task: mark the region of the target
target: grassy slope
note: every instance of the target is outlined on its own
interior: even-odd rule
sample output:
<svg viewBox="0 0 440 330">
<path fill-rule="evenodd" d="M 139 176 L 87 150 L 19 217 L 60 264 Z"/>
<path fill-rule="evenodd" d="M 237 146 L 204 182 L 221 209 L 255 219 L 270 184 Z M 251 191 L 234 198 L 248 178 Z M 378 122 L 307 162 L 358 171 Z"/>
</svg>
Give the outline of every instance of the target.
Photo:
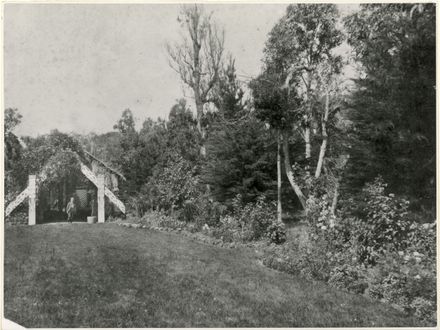
<svg viewBox="0 0 440 330">
<path fill-rule="evenodd" d="M 5 317 L 27 327 L 229 327 L 243 326 L 250 327 L 411 326 L 414 320 L 406 318 L 390 307 L 361 297 L 332 289 L 321 283 L 315 283 L 271 270 L 259 265 L 252 251 L 245 249 L 224 249 L 199 243 L 175 234 L 119 227 L 113 224 L 94 225 L 80 224 L 54 224 L 29 227 L 7 227 L 5 233 Z"/>
</svg>

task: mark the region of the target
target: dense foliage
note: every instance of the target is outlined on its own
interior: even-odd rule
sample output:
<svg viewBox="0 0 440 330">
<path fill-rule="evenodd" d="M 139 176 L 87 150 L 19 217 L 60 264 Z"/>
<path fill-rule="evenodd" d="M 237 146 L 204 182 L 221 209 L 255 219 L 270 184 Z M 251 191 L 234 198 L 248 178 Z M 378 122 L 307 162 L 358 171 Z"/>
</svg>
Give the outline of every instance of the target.
<svg viewBox="0 0 440 330">
<path fill-rule="evenodd" d="M 328 282 L 330 285 L 374 298 L 389 303 L 402 310 L 416 315 L 427 325 L 435 324 L 436 314 L 436 271 L 435 262 L 436 258 L 435 239 L 436 232 L 434 224 L 421 224 L 411 221 L 411 216 L 407 211 L 407 203 L 393 195 L 385 194 L 383 182 L 378 178 L 364 190 L 367 201 L 362 208 L 367 218 L 358 218 L 349 211 L 343 214 L 344 218 L 331 216 L 328 210 L 328 204 L 323 200 L 315 204 L 314 222 L 310 224 L 307 231 L 309 238 L 305 245 L 294 241 L 267 252 L 264 261 L 266 265 L 284 271 Z"/>
<path fill-rule="evenodd" d="M 353 145 L 350 178 L 352 187 L 361 187 L 366 182 L 380 174 L 395 193 L 405 194 L 415 204 L 433 208 L 435 199 L 435 100 L 436 91 L 435 86 L 435 4 L 414 5 L 408 4 L 388 4 L 386 5 L 363 5 L 361 10 L 345 19 L 345 25 L 348 31 L 348 41 L 353 47 L 356 59 L 361 65 L 362 74 L 356 82 L 357 87 L 350 100 L 350 113 L 358 142 Z"/>
<path fill-rule="evenodd" d="M 275 175 L 274 170 L 274 164 L 275 158 L 272 138 L 270 131 L 260 122 L 251 116 L 234 122 L 226 121 L 221 121 L 216 124 L 207 142 L 207 160 L 202 171 L 202 181 L 212 186 L 212 196 L 218 201 L 230 206 L 232 199 L 239 193 L 245 202 L 252 202 L 260 195 L 264 193 L 273 197 Z"/>
</svg>

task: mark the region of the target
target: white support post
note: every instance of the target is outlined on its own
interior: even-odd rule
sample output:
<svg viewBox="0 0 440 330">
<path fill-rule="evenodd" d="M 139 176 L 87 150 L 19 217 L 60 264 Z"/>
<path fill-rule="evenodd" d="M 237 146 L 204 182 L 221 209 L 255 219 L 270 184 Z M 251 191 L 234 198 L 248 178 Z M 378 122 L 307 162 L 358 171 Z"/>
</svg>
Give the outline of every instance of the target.
<svg viewBox="0 0 440 330">
<path fill-rule="evenodd" d="M 97 184 L 98 190 L 98 194 L 97 198 L 98 202 L 98 223 L 104 223 L 105 221 L 105 200 L 104 196 L 105 188 L 105 184 L 104 175 L 100 174 L 102 175 L 98 175 L 97 181 L 98 185 Z"/>
<path fill-rule="evenodd" d="M 31 225 L 35 225 L 36 223 L 36 175 L 29 175 L 29 183 L 28 187 L 29 191 L 29 203 L 28 224 Z"/>
</svg>

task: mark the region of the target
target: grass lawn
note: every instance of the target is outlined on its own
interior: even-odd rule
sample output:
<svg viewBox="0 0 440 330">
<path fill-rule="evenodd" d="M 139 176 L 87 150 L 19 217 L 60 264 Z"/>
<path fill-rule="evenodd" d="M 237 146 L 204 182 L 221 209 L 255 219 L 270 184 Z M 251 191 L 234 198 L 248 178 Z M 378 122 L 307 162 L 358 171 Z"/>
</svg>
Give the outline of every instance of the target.
<svg viewBox="0 0 440 330">
<path fill-rule="evenodd" d="M 322 283 L 316 283 L 265 268 L 258 263 L 255 252 L 248 249 L 226 249 L 203 244 L 177 234 L 121 227 L 110 223 L 93 225 L 60 223 L 26 227 L 6 227 L 5 232 L 5 280 L 4 287 L 5 317 L 26 327 L 292 327 L 387 326 L 414 326 L 415 322 L 389 306 L 355 295 L 333 289 Z"/>
</svg>

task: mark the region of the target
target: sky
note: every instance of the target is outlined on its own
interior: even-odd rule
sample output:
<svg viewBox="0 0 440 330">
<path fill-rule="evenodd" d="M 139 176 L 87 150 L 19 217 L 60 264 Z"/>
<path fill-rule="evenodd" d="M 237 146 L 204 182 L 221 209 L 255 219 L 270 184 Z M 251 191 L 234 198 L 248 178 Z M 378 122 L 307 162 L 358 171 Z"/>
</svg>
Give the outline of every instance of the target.
<svg viewBox="0 0 440 330">
<path fill-rule="evenodd" d="M 5 4 L 4 16 L 4 107 L 17 108 L 23 116 L 22 122 L 15 130 L 16 134 L 34 136 L 49 133 L 53 128 L 63 132 L 90 133 L 102 133 L 111 131 L 125 108 L 131 108 L 139 127 L 146 118 L 167 118 L 170 109 L 177 99 L 183 97 L 183 86 L 177 74 L 170 68 L 165 47 L 166 42 L 178 41 L 180 28 L 177 18 L 181 6 L 174 4 L 139 4 L 135 5 L 117 4 Z M 264 45 L 268 34 L 274 25 L 284 14 L 287 4 L 228 4 L 224 5 L 205 5 L 207 11 L 212 11 L 215 19 L 225 30 L 225 49 L 235 57 L 238 74 L 255 77 L 260 71 Z M 342 13 L 351 12 L 355 6 L 339 5 Z M 190 95 L 188 89 L 185 94 Z"/>
</svg>

